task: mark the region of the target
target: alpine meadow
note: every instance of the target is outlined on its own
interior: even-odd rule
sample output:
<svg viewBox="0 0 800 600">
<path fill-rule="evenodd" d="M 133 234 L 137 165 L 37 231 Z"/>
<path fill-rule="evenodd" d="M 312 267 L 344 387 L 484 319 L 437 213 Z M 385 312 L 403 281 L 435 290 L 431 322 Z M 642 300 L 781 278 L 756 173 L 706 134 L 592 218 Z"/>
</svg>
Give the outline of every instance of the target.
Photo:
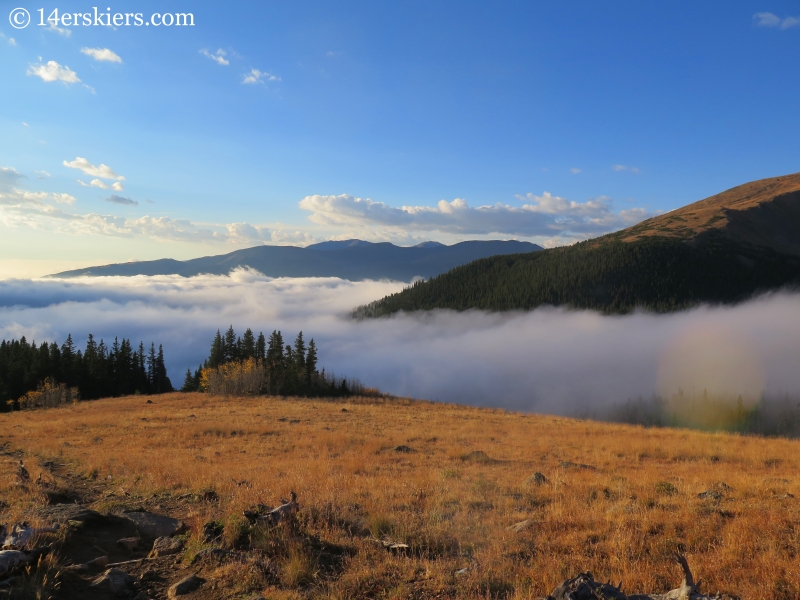
<svg viewBox="0 0 800 600">
<path fill-rule="evenodd" d="M 5 94 L 0 111 L 0 600 L 800 600 L 800 175 L 797 56 L 800 52 L 800 12 L 789 0 L 724 2 L 421 2 L 173 3 L 133 0 L 124 6 L 90 7 L 66 0 L 57 6 L 8 6 L 0 19 L 0 66 Z"/>
</svg>

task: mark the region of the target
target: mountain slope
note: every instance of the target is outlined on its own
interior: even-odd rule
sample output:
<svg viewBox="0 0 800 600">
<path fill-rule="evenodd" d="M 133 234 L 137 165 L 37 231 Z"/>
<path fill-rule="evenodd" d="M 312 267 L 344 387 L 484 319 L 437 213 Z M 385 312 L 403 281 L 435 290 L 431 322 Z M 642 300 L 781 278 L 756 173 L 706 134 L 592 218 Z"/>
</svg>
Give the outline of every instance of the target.
<svg viewBox="0 0 800 600">
<path fill-rule="evenodd" d="M 800 283 L 800 174 L 751 182 L 616 233 L 568 247 L 546 250 L 537 254 L 496 257 L 477 261 L 411 287 L 355 311 L 357 317 L 381 316 L 399 311 L 442 309 L 528 310 L 543 305 L 560 305 L 598 310 L 615 315 L 642 308 L 663 312 L 677 310 L 705 302 L 731 303 L 744 300 L 755 293 Z"/>
<path fill-rule="evenodd" d="M 542 249 L 538 246 L 527 242 L 509 241 L 470 241 L 448 246 L 428 243 L 411 248 L 399 247 L 389 243 L 373 243 L 355 240 L 340 242 L 325 242 L 304 248 L 289 246 L 260 246 L 236 251 L 224 255 L 205 257 L 184 261 L 166 259 L 100 266 L 59 273 L 50 277 L 162 275 L 175 274 L 187 277 L 202 274 L 226 274 L 235 268 L 250 267 L 270 277 L 338 277 L 351 280 L 382 279 L 410 281 L 415 277 L 432 277 L 469 262 L 494 255 L 526 253 Z"/>
</svg>

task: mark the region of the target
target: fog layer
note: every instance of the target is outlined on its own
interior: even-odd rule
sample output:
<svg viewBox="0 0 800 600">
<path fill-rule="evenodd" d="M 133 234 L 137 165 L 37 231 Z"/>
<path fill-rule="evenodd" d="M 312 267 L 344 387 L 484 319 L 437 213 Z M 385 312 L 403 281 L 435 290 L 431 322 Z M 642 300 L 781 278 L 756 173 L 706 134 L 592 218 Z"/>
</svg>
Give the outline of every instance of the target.
<svg viewBox="0 0 800 600">
<path fill-rule="evenodd" d="M 0 281 L 0 337 L 63 342 L 68 332 L 82 348 L 88 332 L 108 342 L 116 336 L 164 344 L 170 378 L 179 387 L 187 367 L 195 368 L 206 357 L 215 331 L 232 324 L 240 335 L 247 326 L 267 334 L 277 328 L 290 340 L 300 329 L 320 347 L 320 364 L 340 375 L 356 377 L 365 384 L 398 395 L 531 411 L 570 413 L 655 393 L 669 395 L 679 390 L 742 395 L 753 398 L 763 392 L 796 394 L 800 389 L 800 295 L 772 294 L 735 307 L 698 309 L 671 315 L 637 314 L 613 318 L 584 311 L 541 309 L 526 313 L 439 312 L 356 322 L 346 316 L 350 309 L 401 289 L 405 284 L 394 282 L 353 282 L 330 278 L 270 279 L 250 271 L 237 271 L 230 276 L 101 278 Z"/>
</svg>

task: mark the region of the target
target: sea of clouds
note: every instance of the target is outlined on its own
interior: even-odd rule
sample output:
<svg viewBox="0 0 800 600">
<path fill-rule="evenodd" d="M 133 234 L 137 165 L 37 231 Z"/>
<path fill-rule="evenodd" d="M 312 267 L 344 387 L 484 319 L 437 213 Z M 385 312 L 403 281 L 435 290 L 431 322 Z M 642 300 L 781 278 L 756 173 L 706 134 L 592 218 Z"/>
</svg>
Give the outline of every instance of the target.
<svg viewBox="0 0 800 600">
<path fill-rule="evenodd" d="M 545 308 L 525 313 L 449 312 L 401 315 L 374 320 L 355 321 L 346 316 L 351 309 L 404 288 L 401 282 L 353 282 L 332 278 L 271 279 L 244 269 L 227 276 L 46 279 L 0 281 L 0 340 L 26 336 L 29 341 L 63 341 L 69 332 L 81 348 L 89 332 L 109 343 L 116 336 L 163 344 L 171 380 L 180 387 L 187 367 L 196 368 L 208 354 L 213 334 L 232 325 L 240 336 L 248 326 L 267 335 L 274 329 L 281 330 L 287 343 L 302 329 L 307 340 L 313 337 L 320 348 L 320 364 L 336 374 L 359 378 L 364 384 L 398 395 L 529 411 L 569 414 L 656 393 L 668 395 L 679 390 L 757 396 L 800 392 L 800 294 L 773 293 L 734 307 L 705 307 L 670 315 L 637 314 L 609 317 L 592 312 Z"/>
</svg>

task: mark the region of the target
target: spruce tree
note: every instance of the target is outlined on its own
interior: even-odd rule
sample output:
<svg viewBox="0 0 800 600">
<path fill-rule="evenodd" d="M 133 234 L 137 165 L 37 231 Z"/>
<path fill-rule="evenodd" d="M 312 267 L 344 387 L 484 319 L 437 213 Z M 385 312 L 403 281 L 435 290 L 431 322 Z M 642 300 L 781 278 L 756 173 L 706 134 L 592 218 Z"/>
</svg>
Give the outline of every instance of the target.
<svg viewBox="0 0 800 600">
<path fill-rule="evenodd" d="M 191 372 L 191 369 L 187 368 L 185 379 L 182 388 L 179 390 L 182 392 L 191 392 L 196 391 L 194 383 L 194 378 Z"/>
<path fill-rule="evenodd" d="M 240 359 L 256 358 L 256 343 L 254 335 L 251 329 L 248 327 L 242 339 L 240 355 Z"/>
<path fill-rule="evenodd" d="M 210 355 L 207 362 L 209 368 L 215 368 L 222 364 L 224 361 L 225 354 L 223 341 L 219 330 L 218 329 L 216 335 L 212 343 Z"/>
</svg>

